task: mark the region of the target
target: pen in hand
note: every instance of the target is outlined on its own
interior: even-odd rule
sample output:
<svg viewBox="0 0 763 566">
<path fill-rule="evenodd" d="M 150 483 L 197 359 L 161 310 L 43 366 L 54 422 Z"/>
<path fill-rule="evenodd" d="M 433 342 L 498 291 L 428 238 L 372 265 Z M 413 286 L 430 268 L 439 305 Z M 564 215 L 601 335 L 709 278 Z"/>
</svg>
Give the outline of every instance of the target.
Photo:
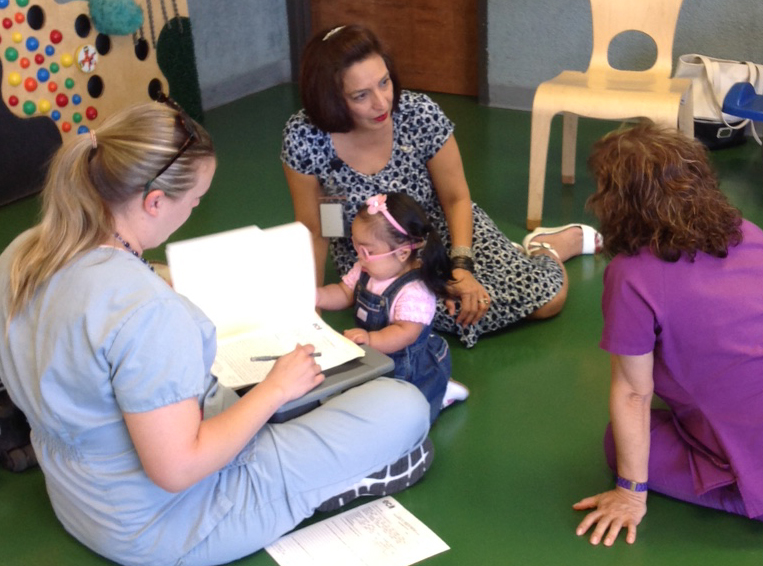
<svg viewBox="0 0 763 566">
<path fill-rule="evenodd" d="M 260 356 L 251 356 L 250 361 L 254 362 L 258 362 L 275 361 L 282 357 L 281 355 L 264 355 Z M 310 354 L 311 357 L 321 357 L 321 352 L 315 352 Z"/>
</svg>

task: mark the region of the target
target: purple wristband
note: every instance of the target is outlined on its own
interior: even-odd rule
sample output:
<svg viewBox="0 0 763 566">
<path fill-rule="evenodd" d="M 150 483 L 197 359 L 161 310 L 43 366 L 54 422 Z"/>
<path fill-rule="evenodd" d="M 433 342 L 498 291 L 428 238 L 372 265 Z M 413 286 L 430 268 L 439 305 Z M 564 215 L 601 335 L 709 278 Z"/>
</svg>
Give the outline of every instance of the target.
<svg viewBox="0 0 763 566">
<path fill-rule="evenodd" d="M 638 492 L 644 492 L 648 490 L 648 485 L 646 482 L 640 483 L 630 480 L 625 479 L 618 476 L 616 480 L 616 485 L 629 491 Z"/>
</svg>

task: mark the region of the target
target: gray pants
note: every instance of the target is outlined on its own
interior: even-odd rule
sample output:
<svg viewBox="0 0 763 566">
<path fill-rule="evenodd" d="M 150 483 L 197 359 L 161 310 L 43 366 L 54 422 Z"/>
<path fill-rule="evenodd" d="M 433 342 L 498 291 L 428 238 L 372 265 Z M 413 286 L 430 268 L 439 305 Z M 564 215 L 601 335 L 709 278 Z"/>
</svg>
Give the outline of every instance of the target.
<svg viewBox="0 0 763 566">
<path fill-rule="evenodd" d="M 312 515 L 319 505 L 362 479 L 404 456 L 425 439 L 429 426 L 429 405 L 417 388 L 409 383 L 386 378 L 379 378 L 339 395 L 317 409 L 285 423 L 266 425 L 223 472 L 222 488 L 234 505 L 209 536 L 179 561 L 178 566 L 207 566 L 226 563 L 250 554 L 273 542 Z"/>
</svg>

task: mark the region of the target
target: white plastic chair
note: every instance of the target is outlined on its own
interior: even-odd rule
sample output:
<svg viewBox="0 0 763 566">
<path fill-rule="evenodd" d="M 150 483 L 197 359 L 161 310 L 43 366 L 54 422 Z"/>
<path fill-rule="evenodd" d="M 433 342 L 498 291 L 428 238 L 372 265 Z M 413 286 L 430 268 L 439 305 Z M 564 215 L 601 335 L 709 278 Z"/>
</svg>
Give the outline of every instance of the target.
<svg viewBox="0 0 763 566">
<path fill-rule="evenodd" d="M 587 72 L 565 71 L 538 86 L 533 100 L 527 222 L 527 227 L 530 231 L 541 224 L 546 167 L 551 121 L 556 114 L 563 113 L 562 172 L 562 184 L 574 184 L 576 144 L 578 117 L 621 120 L 644 117 L 662 125 L 677 127 L 687 136 L 693 137 L 693 109 L 690 79 L 671 79 L 673 38 L 682 0 L 590 0 L 593 24 L 593 49 Z M 613 68 L 608 62 L 608 49 L 611 42 L 618 34 L 631 30 L 640 31 L 653 39 L 657 47 L 656 61 L 650 69 L 643 71 L 627 71 Z"/>
</svg>

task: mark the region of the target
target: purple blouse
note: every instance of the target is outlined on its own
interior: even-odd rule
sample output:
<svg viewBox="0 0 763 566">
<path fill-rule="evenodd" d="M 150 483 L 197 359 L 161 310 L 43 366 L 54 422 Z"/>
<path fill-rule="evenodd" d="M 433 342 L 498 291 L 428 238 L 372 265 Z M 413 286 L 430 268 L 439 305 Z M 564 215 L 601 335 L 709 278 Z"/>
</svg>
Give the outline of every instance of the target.
<svg viewBox="0 0 763 566">
<path fill-rule="evenodd" d="M 697 494 L 736 482 L 750 517 L 763 515 L 763 232 L 751 222 L 743 221 L 744 240 L 722 259 L 698 253 L 693 263 L 685 257 L 674 263 L 661 261 L 644 248 L 637 256 L 616 255 L 605 271 L 602 303 L 604 324 L 601 348 L 616 355 L 641 355 L 654 352 L 654 391 L 671 408 L 678 431 L 693 450 L 690 464 Z"/>
</svg>

